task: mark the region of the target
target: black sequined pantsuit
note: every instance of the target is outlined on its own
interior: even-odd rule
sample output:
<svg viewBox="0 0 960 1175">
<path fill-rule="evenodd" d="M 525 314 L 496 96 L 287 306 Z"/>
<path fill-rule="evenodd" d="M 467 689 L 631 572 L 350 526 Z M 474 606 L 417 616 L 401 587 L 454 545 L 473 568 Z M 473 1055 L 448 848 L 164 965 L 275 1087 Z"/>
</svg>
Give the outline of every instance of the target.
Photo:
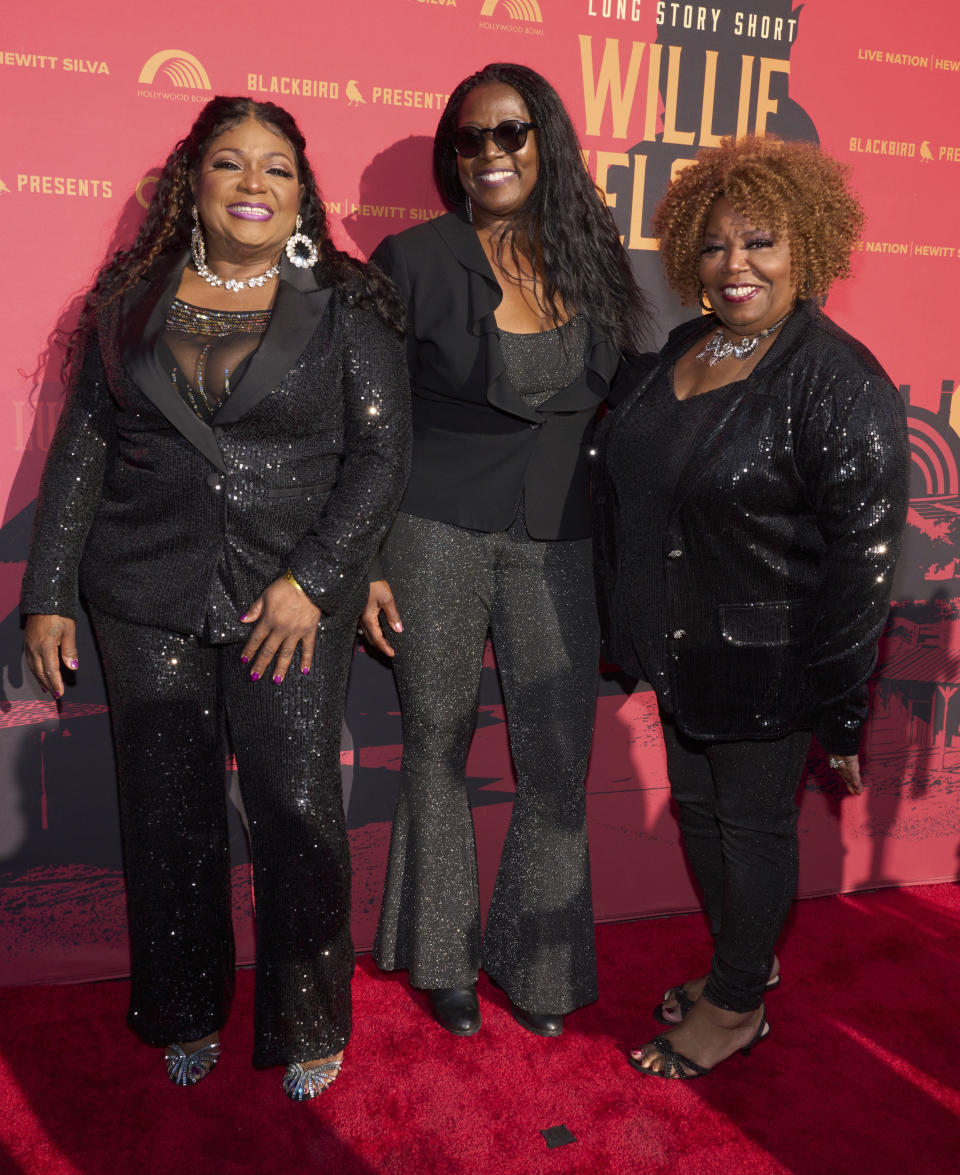
<svg viewBox="0 0 960 1175">
<path fill-rule="evenodd" d="M 758 1008 L 772 965 L 775 945 L 796 892 L 798 869 L 797 806 L 796 795 L 811 739 L 810 732 L 796 732 L 780 739 L 701 742 L 684 737 L 668 717 L 662 717 L 671 795 L 677 804 L 685 851 L 703 893 L 715 949 L 705 995 L 712 1004 L 742 1013 Z"/>
<path fill-rule="evenodd" d="M 351 1025 L 350 983 L 354 960 L 350 932 L 350 875 L 339 766 L 340 733 L 353 630 L 337 627 L 319 631 L 311 674 L 302 675 L 296 656 L 282 685 L 251 681 L 237 644 L 216 645 L 94 612 L 93 619 L 105 669 L 117 756 L 131 949 L 132 989 L 128 1022 L 146 1044 L 157 1045 L 198 1039 L 224 1025 L 232 992 L 234 956 L 225 797 L 225 728 L 229 726 L 250 833 L 256 901 L 257 957 L 254 1064 L 265 1067 L 331 1055 L 346 1045 Z"/>
<path fill-rule="evenodd" d="M 404 746 L 403 773 L 390 850 L 386 889 L 373 955 L 383 969 L 408 969 L 413 986 L 425 989 L 470 985 L 481 965 L 519 1007 L 534 1013 L 566 1013 L 596 998 L 597 990 L 584 783 L 592 735 L 598 655 L 598 638 L 589 541 L 536 542 L 512 532 L 485 533 L 400 514 L 381 554 L 384 573 L 391 585 L 405 629 L 401 635 L 388 630 L 403 713 Z M 473 825 L 465 778 L 465 764 L 476 720 L 483 651 L 489 629 L 497 657 L 516 778 L 516 797 L 482 941 Z"/>
</svg>

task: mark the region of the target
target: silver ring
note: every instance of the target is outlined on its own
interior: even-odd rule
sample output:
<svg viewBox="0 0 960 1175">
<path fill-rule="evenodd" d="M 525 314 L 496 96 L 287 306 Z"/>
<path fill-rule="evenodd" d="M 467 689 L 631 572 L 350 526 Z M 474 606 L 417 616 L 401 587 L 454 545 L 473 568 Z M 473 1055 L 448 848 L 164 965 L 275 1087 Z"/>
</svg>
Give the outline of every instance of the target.
<svg viewBox="0 0 960 1175">
<path fill-rule="evenodd" d="M 843 765 L 841 759 L 835 756 L 829 756 L 829 766 L 834 769 L 839 769 Z"/>
</svg>

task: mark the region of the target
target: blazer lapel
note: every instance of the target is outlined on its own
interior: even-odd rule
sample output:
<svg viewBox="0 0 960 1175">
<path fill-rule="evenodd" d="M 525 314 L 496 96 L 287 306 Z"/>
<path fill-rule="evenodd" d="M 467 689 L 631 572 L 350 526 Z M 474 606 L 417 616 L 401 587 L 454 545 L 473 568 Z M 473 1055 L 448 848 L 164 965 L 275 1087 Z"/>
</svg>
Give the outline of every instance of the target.
<svg viewBox="0 0 960 1175">
<path fill-rule="evenodd" d="M 504 412 L 539 425 L 553 412 L 575 412 L 595 407 L 603 400 L 620 358 L 615 347 L 590 330 L 584 374 L 550 398 L 540 409 L 530 407 L 510 381 L 500 344 L 500 329 L 497 325 L 496 310 L 503 298 L 503 294 L 476 233 L 466 217 L 457 212 L 430 222 L 450 251 L 467 272 L 470 320 L 466 328 L 478 338 L 487 376 L 487 402 Z"/>
<path fill-rule="evenodd" d="M 294 366 L 313 335 L 330 301 L 332 288 L 319 286 L 313 270 L 294 267 L 284 256 L 281 261 L 279 285 L 268 328 L 238 385 L 213 417 L 214 426 L 233 424 L 245 417 L 274 389 Z"/>
<path fill-rule="evenodd" d="M 502 299 L 502 291 L 494 275 L 474 229 L 462 214 L 457 212 L 430 222 L 457 260 L 467 270 L 469 321 L 466 328 L 477 338 L 487 380 L 486 400 L 496 408 L 532 423 L 543 423 L 543 416 L 526 404 L 509 379 L 501 347 L 495 312 Z"/>
<path fill-rule="evenodd" d="M 175 428 L 219 470 L 225 473 L 226 467 L 211 427 L 199 418 L 172 383 L 171 376 L 160 363 L 158 345 L 164 329 L 169 308 L 175 297 L 189 254 L 185 251 L 151 279 L 142 279 L 123 297 L 119 327 L 120 351 L 125 369 L 143 393 Z"/>
</svg>

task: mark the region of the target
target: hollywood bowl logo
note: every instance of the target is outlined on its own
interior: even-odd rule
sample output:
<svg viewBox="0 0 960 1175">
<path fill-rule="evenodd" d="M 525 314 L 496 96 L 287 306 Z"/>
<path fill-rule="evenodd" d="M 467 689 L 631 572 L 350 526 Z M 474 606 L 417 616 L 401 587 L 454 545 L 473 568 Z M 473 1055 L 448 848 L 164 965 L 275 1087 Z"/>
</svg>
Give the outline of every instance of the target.
<svg viewBox="0 0 960 1175">
<path fill-rule="evenodd" d="M 152 56 L 142 69 L 137 82 L 142 85 L 152 85 L 159 74 L 170 82 L 175 88 L 210 91 L 212 88 L 209 76 L 204 66 L 194 55 L 184 50 L 170 49 L 160 51 Z"/>
<path fill-rule="evenodd" d="M 481 12 L 481 16 L 488 17 L 493 16 L 499 7 L 503 7 L 510 19 L 516 21 L 542 23 L 543 19 L 541 7 L 537 0 L 485 0 Z"/>
</svg>

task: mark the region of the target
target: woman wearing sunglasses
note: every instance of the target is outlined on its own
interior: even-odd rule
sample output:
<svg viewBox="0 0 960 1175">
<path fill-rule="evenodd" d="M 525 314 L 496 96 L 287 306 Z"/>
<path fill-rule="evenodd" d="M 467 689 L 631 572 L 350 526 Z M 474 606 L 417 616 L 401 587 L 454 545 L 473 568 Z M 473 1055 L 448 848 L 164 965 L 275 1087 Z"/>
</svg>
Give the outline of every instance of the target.
<svg viewBox="0 0 960 1175">
<path fill-rule="evenodd" d="M 403 710 L 404 758 L 383 903 L 374 954 L 382 969 L 408 969 L 412 986 L 427 990 L 435 1020 L 456 1035 L 471 1035 L 481 1027 L 475 987 L 480 966 L 509 996 L 513 1014 L 524 1027 L 545 1037 L 561 1034 L 564 1014 L 597 998 L 584 784 L 593 726 L 598 634 L 592 575 L 588 491 L 589 431 L 625 350 L 638 350 L 647 314 L 614 222 L 583 165 L 577 137 L 559 96 L 541 75 L 519 65 L 495 63 L 456 87 L 436 129 L 434 174 L 451 213 L 383 241 L 373 258 L 395 280 L 408 307 L 407 357 L 413 392 L 415 437 L 412 477 L 372 581 L 360 626 L 370 644 L 392 658 Z M 485 929 L 481 935 L 474 833 L 465 777 L 488 631 L 496 651 L 516 779 L 516 797 Z"/>
</svg>

